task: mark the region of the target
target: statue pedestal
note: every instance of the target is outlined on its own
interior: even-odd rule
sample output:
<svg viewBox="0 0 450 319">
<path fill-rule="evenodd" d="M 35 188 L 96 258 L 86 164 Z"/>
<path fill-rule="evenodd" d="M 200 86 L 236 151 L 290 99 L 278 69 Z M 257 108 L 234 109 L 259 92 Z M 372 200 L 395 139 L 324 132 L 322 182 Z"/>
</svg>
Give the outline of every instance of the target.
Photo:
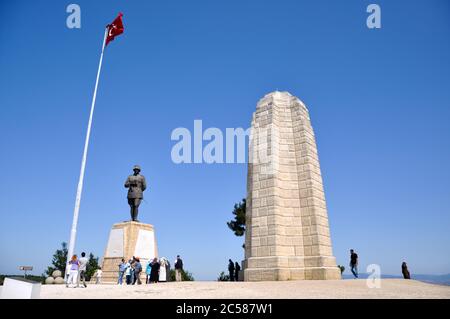
<svg viewBox="0 0 450 319">
<path fill-rule="evenodd" d="M 151 225 L 132 221 L 114 224 L 110 232 L 108 242 L 103 259 L 102 266 L 103 275 L 102 280 L 103 283 L 117 283 L 119 266 L 123 257 L 127 261 L 134 256 L 139 257 L 143 270 L 141 274 L 141 281 L 145 281 L 145 267 L 148 261 L 158 256 L 154 227 Z"/>
</svg>

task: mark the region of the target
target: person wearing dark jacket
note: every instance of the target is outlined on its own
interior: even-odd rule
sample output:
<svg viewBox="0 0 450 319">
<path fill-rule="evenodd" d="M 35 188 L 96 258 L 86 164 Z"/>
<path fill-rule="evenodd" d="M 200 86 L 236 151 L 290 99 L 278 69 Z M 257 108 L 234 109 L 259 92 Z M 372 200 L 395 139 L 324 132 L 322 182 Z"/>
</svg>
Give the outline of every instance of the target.
<svg viewBox="0 0 450 319">
<path fill-rule="evenodd" d="M 239 281 L 239 272 L 241 269 L 241 268 L 238 262 L 235 262 L 235 280 L 236 282 Z"/>
<path fill-rule="evenodd" d="M 135 257 L 135 265 L 134 270 L 135 268 L 134 275 L 134 280 L 133 285 L 137 282 L 138 285 L 141 285 L 142 283 L 140 277 L 140 275 L 142 271 L 142 265 L 141 265 L 139 257 Z"/>
<path fill-rule="evenodd" d="M 228 268 L 230 281 L 234 281 L 235 277 L 235 272 L 234 274 L 235 268 L 233 261 L 230 259 L 229 258 L 229 263 Z"/>
<path fill-rule="evenodd" d="M 152 283 L 156 283 L 159 281 L 159 277 L 160 263 L 159 263 L 157 258 L 154 258 L 152 263 L 151 265 L 150 282 Z"/>
<path fill-rule="evenodd" d="M 353 249 L 351 249 L 350 252 L 350 269 L 353 274 L 355 278 L 358 278 L 358 255 L 355 253 Z"/>
<path fill-rule="evenodd" d="M 176 281 L 182 281 L 182 280 L 183 262 L 179 255 L 177 255 L 177 259 L 176 259 L 174 264 L 175 272 Z"/>
<path fill-rule="evenodd" d="M 406 262 L 403 262 L 402 265 L 402 272 L 404 279 L 411 279 L 409 270 L 408 269 Z"/>
</svg>

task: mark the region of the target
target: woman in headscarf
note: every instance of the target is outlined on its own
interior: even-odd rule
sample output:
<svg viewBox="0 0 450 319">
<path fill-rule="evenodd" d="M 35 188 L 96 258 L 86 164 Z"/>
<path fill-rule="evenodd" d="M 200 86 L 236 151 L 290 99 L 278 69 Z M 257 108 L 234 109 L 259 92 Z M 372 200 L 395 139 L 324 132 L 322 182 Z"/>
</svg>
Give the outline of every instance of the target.
<svg viewBox="0 0 450 319">
<path fill-rule="evenodd" d="M 402 272 L 404 279 L 411 279 L 410 277 L 410 273 L 407 267 L 407 266 L 406 262 L 403 262 L 402 265 Z"/>
<path fill-rule="evenodd" d="M 160 263 L 159 280 L 161 282 L 166 282 L 167 280 L 167 274 L 166 270 L 167 264 L 167 260 L 165 257 L 161 257 L 159 261 Z"/>
<path fill-rule="evenodd" d="M 149 260 L 146 266 L 146 284 L 149 284 L 150 282 L 151 271 L 151 267 L 153 262 L 152 260 Z"/>
<path fill-rule="evenodd" d="M 159 275 L 160 265 L 157 258 L 154 258 L 151 267 L 150 282 L 155 283 L 157 283 L 159 279 Z"/>
</svg>

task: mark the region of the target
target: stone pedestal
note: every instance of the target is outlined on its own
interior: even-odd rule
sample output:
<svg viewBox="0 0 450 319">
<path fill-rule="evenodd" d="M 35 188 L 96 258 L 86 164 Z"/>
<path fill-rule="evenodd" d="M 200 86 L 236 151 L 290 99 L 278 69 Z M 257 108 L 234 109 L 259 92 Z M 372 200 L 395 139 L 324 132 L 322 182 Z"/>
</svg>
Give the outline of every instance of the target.
<svg viewBox="0 0 450 319">
<path fill-rule="evenodd" d="M 321 279 L 340 279 L 341 275 L 332 252 L 327 211 L 315 138 L 306 106 L 297 98 L 286 92 L 273 92 L 261 99 L 253 116 L 250 140 L 247 192 L 244 276 L 245 281 Z"/>
<path fill-rule="evenodd" d="M 103 275 L 102 278 L 102 283 L 117 283 L 118 279 L 118 266 L 121 262 L 121 259 L 129 260 L 134 256 L 139 258 L 143 268 L 143 272 L 141 274 L 141 280 L 145 280 L 145 267 L 148 261 L 158 256 L 156 240 L 154 228 L 152 225 L 132 221 L 114 224 L 110 232 L 109 237 L 102 264 Z"/>
</svg>

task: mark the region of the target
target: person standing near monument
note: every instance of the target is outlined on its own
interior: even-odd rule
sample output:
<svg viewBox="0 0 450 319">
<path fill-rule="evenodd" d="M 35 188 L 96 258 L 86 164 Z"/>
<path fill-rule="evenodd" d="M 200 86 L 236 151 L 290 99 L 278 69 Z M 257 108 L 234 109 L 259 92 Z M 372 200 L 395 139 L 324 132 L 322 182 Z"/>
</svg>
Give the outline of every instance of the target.
<svg viewBox="0 0 450 319">
<path fill-rule="evenodd" d="M 358 262 L 358 256 L 354 251 L 352 248 L 350 251 L 350 267 L 351 271 L 355 277 L 356 278 L 358 278 L 358 268 L 357 270 Z"/>
<path fill-rule="evenodd" d="M 241 269 L 241 268 L 238 262 L 235 262 L 235 280 L 236 282 L 239 281 L 239 272 Z"/>
<path fill-rule="evenodd" d="M 135 281 L 135 258 L 134 255 L 130 263 L 130 280 L 132 285 L 134 285 Z"/>
<path fill-rule="evenodd" d="M 119 267 L 118 278 L 118 285 L 122 285 L 123 283 L 123 277 L 126 269 L 126 265 L 127 265 L 124 258 L 123 259 L 122 257 L 121 262 L 118 267 Z"/>
<path fill-rule="evenodd" d="M 156 283 L 160 280 L 159 279 L 160 263 L 159 263 L 157 258 L 154 258 L 152 263 L 151 266 L 150 282 L 152 283 Z"/>
<path fill-rule="evenodd" d="M 166 282 L 167 280 L 167 273 L 166 271 L 168 262 L 166 258 L 165 257 L 161 257 L 159 260 L 160 265 L 159 274 L 159 282 Z"/>
<path fill-rule="evenodd" d="M 229 274 L 229 279 L 230 281 L 234 281 L 235 277 L 235 270 L 234 263 L 230 258 L 229 260 L 228 268 Z"/>
<path fill-rule="evenodd" d="M 130 207 L 131 220 L 137 222 L 138 210 L 140 204 L 143 198 L 143 193 L 147 187 L 145 177 L 140 174 L 141 169 L 139 165 L 135 165 L 133 168 L 133 175 L 128 176 L 124 186 L 129 189 L 127 197 L 128 199 L 128 203 Z"/>
<path fill-rule="evenodd" d="M 151 268 L 153 261 L 151 260 L 149 260 L 146 266 L 146 284 L 149 284 L 150 282 Z"/>
<path fill-rule="evenodd" d="M 96 284 L 101 284 L 102 280 L 102 271 L 101 267 L 97 267 L 99 268 L 95 271 L 94 276 L 96 279 Z"/>
<path fill-rule="evenodd" d="M 139 257 L 136 257 L 135 260 L 135 265 L 134 280 L 133 285 L 137 282 L 138 285 L 141 285 L 142 283 L 140 278 L 140 274 L 142 271 L 142 265 L 141 265 Z"/>
<path fill-rule="evenodd" d="M 80 279 L 82 282 L 84 287 L 86 288 L 87 286 L 85 279 L 88 261 L 89 261 L 87 257 L 86 259 L 86 255 L 85 252 L 83 252 L 81 253 L 81 257 L 79 260 L 79 273 L 77 283 L 77 287 L 80 287 Z"/>
<path fill-rule="evenodd" d="M 126 284 L 129 285 L 131 284 L 131 266 L 132 260 L 130 259 L 126 264 L 125 268 L 125 272 Z"/>
<path fill-rule="evenodd" d="M 70 268 L 68 278 L 66 284 L 67 289 L 72 283 L 74 289 L 76 287 L 78 279 L 77 280 L 79 269 L 79 265 L 80 265 L 77 255 L 73 255 L 69 263 Z"/>
<path fill-rule="evenodd" d="M 170 267 L 171 267 L 170 263 L 168 259 L 166 259 L 166 282 L 167 282 L 171 281 L 170 274 Z"/>
<path fill-rule="evenodd" d="M 179 255 L 177 255 L 177 259 L 175 261 L 174 265 L 175 269 L 175 273 L 176 281 L 182 281 L 182 280 L 183 262 Z"/>
</svg>

